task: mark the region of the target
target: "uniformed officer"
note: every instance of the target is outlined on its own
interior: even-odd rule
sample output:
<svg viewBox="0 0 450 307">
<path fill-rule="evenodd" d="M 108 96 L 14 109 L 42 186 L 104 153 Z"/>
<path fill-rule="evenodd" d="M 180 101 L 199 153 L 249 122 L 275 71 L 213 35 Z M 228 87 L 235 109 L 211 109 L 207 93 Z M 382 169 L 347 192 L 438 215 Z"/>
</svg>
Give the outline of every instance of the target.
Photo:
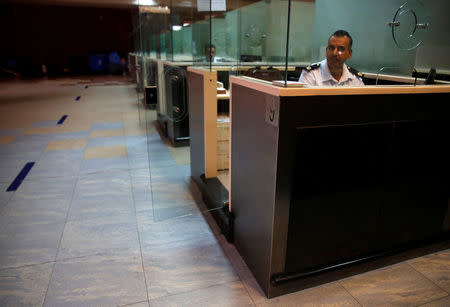
<svg viewBox="0 0 450 307">
<path fill-rule="evenodd" d="M 343 30 L 338 30 L 330 36 L 326 50 L 326 59 L 318 63 L 312 64 L 302 71 L 299 81 L 311 86 L 363 86 L 364 84 L 362 80 L 363 76 L 360 72 L 346 65 L 344 62 L 352 56 L 352 39 L 349 33 Z"/>
</svg>

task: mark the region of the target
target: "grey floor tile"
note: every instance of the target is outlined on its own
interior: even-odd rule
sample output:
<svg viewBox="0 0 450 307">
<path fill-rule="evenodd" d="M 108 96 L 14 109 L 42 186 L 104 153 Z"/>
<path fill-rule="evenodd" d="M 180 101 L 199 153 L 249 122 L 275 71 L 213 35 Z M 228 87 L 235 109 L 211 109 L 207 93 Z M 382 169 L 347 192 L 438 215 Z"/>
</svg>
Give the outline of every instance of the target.
<svg viewBox="0 0 450 307">
<path fill-rule="evenodd" d="M 224 236 L 219 233 L 216 238 L 228 260 L 229 260 L 235 271 L 237 273 L 241 280 L 246 280 L 254 278 L 250 270 L 241 256 L 233 244 L 229 243 Z M 220 228 L 219 231 L 220 233 Z"/>
<path fill-rule="evenodd" d="M 75 186 L 76 181 L 76 177 L 62 177 L 58 178 L 41 178 L 34 180 L 24 180 L 13 196 L 13 200 L 17 198 L 32 200 L 41 199 L 71 199 L 73 194 L 73 190 Z"/>
<path fill-rule="evenodd" d="M 418 305 L 447 296 L 448 294 L 407 264 L 404 263 L 396 265 L 348 278 L 339 282 L 344 286 L 347 291 L 364 306 L 375 306 L 386 305 L 405 306 Z"/>
<path fill-rule="evenodd" d="M 168 149 L 164 144 L 152 144 L 150 141 L 148 144 L 147 150 L 148 152 L 150 157 L 161 158 L 159 159 L 165 158 L 169 158 L 173 160 L 173 158 Z"/>
<path fill-rule="evenodd" d="M 73 199 L 84 198 L 98 198 L 100 199 L 114 197 L 126 197 L 131 196 L 131 179 L 128 171 L 112 171 L 108 172 L 101 172 L 83 175 L 79 177 L 74 193 Z"/>
<path fill-rule="evenodd" d="M 148 138 L 150 141 L 161 142 L 161 139 L 158 133 L 153 133 L 155 134 L 148 135 Z"/>
<path fill-rule="evenodd" d="M 125 251 L 127 252 L 85 257 L 64 261 L 60 261 L 56 263 L 46 298 L 44 306 L 117 306 L 147 300 L 147 296 L 145 286 L 144 276 L 140 254 L 136 251 Z"/>
<path fill-rule="evenodd" d="M 8 186 L 9 188 L 10 183 L 1 183 L 0 181 L 0 211 L 2 207 L 7 205 L 7 204 L 13 196 L 14 192 L 7 192 Z"/>
<path fill-rule="evenodd" d="M 4 167 L 7 168 L 15 168 L 22 169 L 25 165 L 26 163 L 30 162 L 34 162 L 38 160 L 42 154 L 42 152 L 38 151 L 40 152 L 27 152 L 17 153 L 19 152 L 8 154 L 0 154 L 0 169 Z"/>
<path fill-rule="evenodd" d="M 36 144 L 13 143 L 9 144 L 0 146 L 0 155 L 8 155 L 16 153 L 24 153 L 33 151 L 34 152 L 43 152 L 46 147 L 48 143 L 44 144 L 40 143 Z"/>
<path fill-rule="evenodd" d="M 123 305 L 117 307 L 148 307 L 150 306 L 148 301 L 143 301 L 145 302 L 140 302 L 136 303 Z"/>
<path fill-rule="evenodd" d="M 183 176 L 184 184 L 185 188 L 189 190 L 192 198 L 198 203 L 204 202 L 203 201 L 202 192 L 191 176 L 185 176 L 184 178 Z"/>
<path fill-rule="evenodd" d="M 130 219 L 135 217 L 135 209 L 133 205 L 133 200 L 131 196 L 122 196 L 112 195 L 114 196 L 91 197 L 77 198 L 72 200 L 68 220 L 70 221 L 97 218 L 101 218 L 108 219 L 121 216 L 130 218 Z"/>
<path fill-rule="evenodd" d="M 49 283 L 51 274 L 53 267 L 53 263 L 29 266 L 13 269 L 6 269 L 0 270 L 0 306 L 42 306 L 47 288 Z"/>
<path fill-rule="evenodd" d="M 147 247 L 163 245 L 173 242 L 191 240 L 204 237 L 211 239 L 213 235 L 207 224 L 204 220 L 201 214 L 199 214 L 170 219 L 159 222 L 153 220 L 153 215 L 151 211 L 143 211 L 137 213 L 138 227 L 140 235 L 141 247 Z"/>
<path fill-rule="evenodd" d="M 100 253 L 116 251 L 126 249 L 133 249 L 138 250 L 139 246 L 137 230 L 136 218 L 128 216 L 115 216 L 107 219 L 103 218 L 96 218 L 85 220 L 67 221 L 58 255 L 58 259 L 63 259 L 91 255 Z"/>
<path fill-rule="evenodd" d="M 16 135 L 20 135 L 24 129 L 0 129 L 0 136 L 5 136 Z"/>
<path fill-rule="evenodd" d="M 7 183 L 11 184 L 23 168 L 24 165 L 20 167 L 14 167 L 16 166 L 10 167 L 0 167 L 0 183 Z"/>
<path fill-rule="evenodd" d="M 30 125 L 30 127 L 42 127 L 57 126 L 57 120 L 49 120 L 45 121 L 41 121 L 35 122 Z"/>
<path fill-rule="evenodd" d="M 56 255 L 62 232 L 64 228 L 64 223 L 40 224 L 29 224 L 25 223 L 21 224 L 12 223 L 8 223 L 9 218 L 0 217 L 1 226 L 0 227 L 0 264 L 1 268 L 17 267 L 19 266 L 44 263 L 55 260 Z"/>
<path fill-rule="evenodd" d="M 156 158 L 153 156 L 149 156 L 149 161 L 150 169 L 153 170 L 162 169 L 166 169 L 170 167 L 174 167 L 177 165 L 176 164 L 172 158 Z"/>
<path fill-rule="evenodd" d="M 73 132 L 55 133 L 53 135 L 53 140 L 62 140 L 79 139 L 88 138 L 90 133 L 90 131 L 83 131 L 79 132 Z"/>
<path fill-rule="evenodd" d="M 191 176 L 191 171 L 190 164 L 185 164 L 187 165 L 178 165 L 179 172 L 182 176 L 187 177 Z"/>
<path fill-rule="evenodd" d="M 145 175 L 145 171 L 142 176 L 136 176 L 136 174 L 135 174 L 131 176 L 132 184 L 132 190 L 134 199 L 138 201 L 151 200 L 152 200 L 152 190 L 150 177 L 149 175 Z"/>
<path fill-rule="evenodd" d="M 36 143 L 40 143 L 44 144 L 47 143 L 52 140 L 53 136 L 52 134 L 43 134 L 39 135 L 20 135 L 16 137 L 15 143 L 31 144 Z"/>
<path fill-rule="evenodd" d="M 172 200 L 178 200 L 193 201 L 194 199 L 191 193 L 191 186 L 189 182 L 187 182 L 181 177 L 176 180 L 170 180 L 153 179 L 153 176 L 151 182 L 152 189 L 152 193 L 157 194 L 158 198 Z"/>
<path fill-rule="evenodd" d="M 148 162 L 149 160 L 149 154 L 146 148 L 130 147 L 132 146 L 127 145 L 127 154 L 129 158 L 135 159 L 139 159 L 143 158 L 147 159 Z"/>
<path fill-rule="evenodd" d="M 102 172 L 108 170 L 128 170 L 129 168 L 128 157 L 122 156 L 123 157 L 105 158 L 91 159 L 83 160 L 80 171 L 81 174 L 93 173 L 98 172 Z"/>
<path fill-rule="evenodd" d="M 153 205 L 151 200 L 144 200 L 140 201 L 138 200 L 134 200 L 134 202 L 135 208 L 137 213 L 142 212 L 151 212 L 152 217 L 153 215 Z"/>
<path fill-rule="evenodd" d="M 124 136 L 114 136 L 112 137 L 92 138 L 91 137 L 88 141 L 87 148 L 94 147 L 113 146 L 126 145 L 126 137 Z"/>
<path fill-rule="evenodd" d="M 150 189 L 149 188 L 147 189 L 133 189 L 133 199 L 136 201 L 152 201 L 152 194 Z"/>
<path fill-rule="evenodd" d="M 187 202 L 183 200 L 160 200 L 159 198 L 155 199 L 155 195 L 153 192 L 153 202 L 152 200 L 153 207 L 154 221 L 159 221 L 157 222 L 184 216 L 186 215 L 199 214 L 200 210 L 195 202 Z"/>
<path fill-rule="evenodd" d="M 213 237 L 203 237 L 194 240 L 173 242 L 163 245 L 143 248 L 144 265 L 149 295 L 150 300 L 169 295 L 183 293 L 230 282 L 238 280 L 238 277 L 229 263 L 226 259 L 221 249 Z"/>
<path fill-rule="evenodd" d="M 68 177 L 74 177 L 78 175 L 80 170 L 81 164 L 81 160 L 57 159 L 51 162 L 47 160 L 43 160 L 36 162 L 27 176 L 24 180 L 38 180 L 42 178 Z"/>
<path fill-rule="evenodd" d="M 143 153 L 147 155 L 148 155 L 148 147 L 147 140 L 146 136 L 142 135 L 143 136 L 127 136 L 126 139 L 127 150 L 130 154 L 135 153 Z"/>
<path fill-rule="evenodd" d="M 140 191 L 151 191 L 151 188 L 150 177 L 145 178 L 141 178 L 137 179 L 136 177 L 134 178 L 132 178 L 132 182 L 133 190 Z"/>
<path fill-rule="evenodd" d="M 16 153 L 37 152 L 43 152 L 48 144 L 52 139 L 52 135 L 44 136 L 34 136 L 20 135 L 10 144 L 0 146 L 0 154 L 12 154 Z"/>
<path fill-rule="evenodd" d="M 156 181 L 156 182 L 152 179 L 151 189 L 153 194 L 153 201 L 169 202 L 173 202 L 188 203 L 195 202 L 194 196 L 192 194 L 190 185 L 181 179 L 177 181 L 172 181 L 168 180 L 164 182 Z"/>
<path fill-rule="evenodd" d="M 142 167 L 144 168 L 131 169 L 130 171 L 130 175 L 132 179 L 132 182 L 150 182 L 150 171 L 148 167 Z"/>
<path fill-rule="evenodd" d="M 147 159 L 148 162 L 149 160 L 149 155 L 147 151 L 143 150 L 141 150 L 131 151 L 130 148 L 127 147 L 127 152 L 129 159 Z"/>
<path fill-rule="evenodd" d="M 147 135 L 129 135 L 131 136 L 127 136 L 127 144 L 134 145 L 140 145 L 147 146 L 147 143 L 148 139 Z"/>
<path fill-rule="evenodd" d="M 129 156 L 128 155 L 129 165 L 130 169 L 135 169 L 148 168 L 150 167 L 150 163 L 148 157 L 144 156 L 139 157 Z"/>
<path fill-rule="evenodd" d="M 106 122 L 104 123 L 97 123 L 93 124 L 91 129 L 94 130 L 101 130 L 116 129 L 120 129 L 124 127 L 124 126 L 123 122 Z"/>
<path fill-rule="evenodd" d="M 444 298 L 429 302 L 425 304 L 420 306 L 421 307 L 446 307 L 450 306 L 450 296 L 449 296 L 444 297 Z"/>
<path fill-rule="evenodd" d="M 84 150 L 85 149 L 70 149 L 68 150 L 63 150 L 47 151 L 42 153 L 37 161 L 38 162 L 44 162 L 47 164 L 55 164 L 71 162 L 72 163 L 79 163 L 83 160 Z"/>
<path fill-rule="evenodd" d="M 265 299 L 258 301 L 257 306 L 303 306 L 307 307 L 326 306 L 358 307 L 361 305 L 338 283 L 331 283 L 304 290 L 279 297 L 271 299 Z"/>
<path fill-rule="evenodd" d="M 165 145 L 159 134 L 152 134 L 147 136 L 149 137 L 147 138 L 148 142 L 149 149 L 153 150 L 164 149 L 164 147 L 167 151 L 167 146 L 165 146 Z M 167 142 L 168 143 L 169 143 L 168 139 Z"/>
<path fill-rule="evenodd" d="M 446 250 L 441 252 L 432 254 L 409 261 L 410 265 L 419 272 L 434 282 L 440 287 L 444 290 L 450 293 L 450 250 Z"/>
<path fill-rule="evenodd" d="M 167 146 L 163 143 L 161 141 L 157 142 L 150 140 L 149 140 L 147 144 L 148 144 L 147 149 L 149 153 L 150 156 L 159 157 L 169 157 L 173 159 Z"/>
<path fill-rule="evenodd" d="M 18 224 L 40 224 L 61 223 L 65 222 L 70 204 L 70 200 L 66 199 L 39 199 L 31 200 L 19 198 L 17 199 L 13 199 L 6 205 L 2 208 L 0 208 L 0 216 L 7 218 L 9 223 Z"/>
<path fill-rule="evenodd" d="M 253 301 L 256 305 L 264 303 L 268 300 L 262 289 L 254 277 L 252 277 L 241 281 L 242 282 Z"/>
<path fill-rule="evenodd" d="M 151 164 L 150 171 L 152 182 L 165 182 L 169 181 L 172 182 L 177 181 L 181 182 L 184 177 L 180 171 L 179 166 L 174 164 L 174 165 L 159 168 L 155 168 L 153 164 Z"/>
<path fill-rule="evenodd" d="M 130 179 L 130 172 L 127 170 L 102 170 L 104 171 L 99 171 L 94 173 L 84 174 L 80 174 L 80 176 L 79 176 L 81 180 L 105 180 L 111 178 L 120 178 L 124 180 Z"/>
<path fill-rule="evenodd" d="M 171 306 L 175 307 L 180 306 L 225 306 L 255 306 L 242 283 L 238 281 L 205 288 L 186 293 L 164 297 L 150 301 L 150 305 L 156 307 L 167 307 Z"/>
</svg>

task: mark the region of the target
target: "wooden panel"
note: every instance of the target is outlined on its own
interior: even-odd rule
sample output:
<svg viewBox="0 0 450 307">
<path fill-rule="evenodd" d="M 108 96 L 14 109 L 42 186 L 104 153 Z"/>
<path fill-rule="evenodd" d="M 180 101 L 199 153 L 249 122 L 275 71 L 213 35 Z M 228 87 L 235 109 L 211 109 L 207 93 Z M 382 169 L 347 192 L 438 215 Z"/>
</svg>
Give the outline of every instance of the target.
<svg viewBox="0 0 450 307">
<path fill-rule="evenodd" d="M 231 184 L 231 199 L 233 211 L 235 218 L 235 245 L 267 295 L 269 285 L 273 226 L 274 205 L 276 178 L 278 135 L 278 128 L 265 121 L 265 103 L 267 95 L 258 91 L 233 84 L 232 89 L 232 134 L 231 138 L 232 146 L 232 170 L 233 178 Z M 279 97 L 268 96 L 275 99 Z"/>
<path fill-rule="evenodd" d="M 156 60 L 157 62 L 157 76 L 158 96 L 158 102 L 157 109 L 158 113 L 164 116 L 166 116 L 167 113 L 166 108 L 165 87 L 164 78 L 164 66 L 162 61 L 160 60 Z"/>
<path fill-rule="evenodd" d="M 256 82 L 236 83 L 232 80 L 232 136 L 232 165 L 231 199 L 235 223 L 235 245 L 266 294 L 271 297 L 353 274 L 352 269 L 365 270 L 369 267 L 378 267 L 412 256 L 403 254 L 399 257 L 382 257 L 388 261 L 376 261 L 315 275 L 314 270 L 321 264 L 332 265 L 337 261 L 388 250 L 399 243 L 430 238 L 438 239 L 442 229 L 447 230 L 445 215 L 448 208 L 448 177 L 422 181 L 415 188 L 403 190 L 404 182 L 390 182 L 395 192 L 409 197 L 392 199 L 390 203 L 382 204 L 378 199 L 393 194 L 379 186 L 380 178 L 386 178 L 386 170 L 395 163 L 396 177 L 401 181 L 402 174 L 407 176 L 430 171 L 427 167 L 416 168 L 422 156 L 428 161 L 421 161 L 444 174 L 449 173 L 448 153 L 443 146 L 433 146 L 440 142 L 446 146 L 450 116 L 449 94 L 440 87 L 433 88 L 439 93 L 421 93 L 432 88 L 413 89 L 411 93 L 391 93 L 385 88 L 386 93 L 364 94 L 366 88 L 337 91 L 331 96 L 333 89 L 325 89 L 325 95 L 316 96 L 278 97 L 264 90 L 265 85 L 255 86 Z M 316 143 L 317 137 L 310 138 L 309 159 L 328 157 L 331 163 L 314 164 L 304 181 L 304 191 L 313 193 L 315 188 L 331 188 L 333 196 L 318 190 L 318 198 L 309 203 L 306 210 L 296 207 L 308 196 L 295 194 L 300 186 L 295 181 L 303 171 L 294 167 L 303 157 L 297 153 L 307 145 L 296 143 L 299 130 L 326 131 L 325 141 Z M 267 123 L 265 115 L 269 101 L 279 101 L 279 126 Z M 332 253 L 326 251 L 322 254 L 320 242 L 314 242 L 314 238 L 324 241 L 333 231 L 340 241 L 324 243 Z M 426 144 L 419 150 L 414 146 L 432 121 L 442 123 L 419 141 Z M 341 206 L 321 206 L 337 194 L 345 200 Z M 386 162 L 384 154 L 395 149 L 397 162 Z M 348 181 L 330 176 L 329 171 L 347 176 Z M 307 185 L 322 175 L 326 184 L 316 183 L 312 186 Z M 421 225 L 419 212 L 431 212 Z M 382 235 L 386 240 L 376 239 L 379 226 L 384 228 Z M 401 143 L 397 145 L 396 136 L 404 133 L 413 138 L 400 137 Z M 431 203 L 429 209 L 424 209 L 426 194 Z M 411 127 L 410 123 L 421 122 L 426 126 Z M 296 270 L 306 270 L 306 277 L 299 278 L 300 273 Z M 313 243 L 314 247 L 302 246 L 303 242 Z M 308 167 L 308 161 L 300 161 L 303 167 Z M 344 127 L 344 133 L 340 133 L 338 127 Z M 413 220 L 414 225 L 408 225 L 407 220 Z M 376 196 L 367 201 L 366 195 Z M 318 226 L 325 226 L 323 233 Z M 389 218 L 380 219 L 382 214 Z"/>
<path fill-rule="evenodd" d="M 295 97 L 300 96 L 318 96 L 359 95 L 375 95 L 398 94 L 445 93 L 450 93 L 450 85 L 423 85 L 413 86 L 409 85 L 389 86 L 370 86 L 348 87 L 316 87 L 294 88 L 286 88 L 273 86 L 270 82 L 255 79 L 246 77 L 240 77 L 230 76 L 230 82 L 244 86 L 257 89 L 262 92 L 277 96 Z"/>
<path fill-rule="evenodd" d="M 449 119 L 450 109 L 450 105 L 447 101 L 450 94 L 440 93 L 433 93 L 431 94 L 395 95 L 372 95 L 358 96 L 348 95 L 335 97 L 325 96 L 297 97 L 284 97 L 283 101 L 290 103 L 292 106 L 287 114 L 294 125 L 298 127 L 310 127 L 334 125 L 376 123 L 396 121 L 403 121 L 433 119 Z M 432 102 L 432 104 L 423 102 Z"/>
<path fill-rule="evenodd" d="M 217 73 L 214 71 L 206 71 L 203 78 L 204 84 L 204 112 L 205 156 L 205 176 L 207 179 L 217 177 Z"/>
<path fill-rule="evenodd" d="M 188 70 L 189 96 L 189 115 L 190 145 L 191 175 L 198 178 L 205 173 L 205 153 L 204 148 L 205 144 L 204 133 L 204 111 L 203 107 L 204 93 L 204 86 L 203 75 Z"/>
</svg>

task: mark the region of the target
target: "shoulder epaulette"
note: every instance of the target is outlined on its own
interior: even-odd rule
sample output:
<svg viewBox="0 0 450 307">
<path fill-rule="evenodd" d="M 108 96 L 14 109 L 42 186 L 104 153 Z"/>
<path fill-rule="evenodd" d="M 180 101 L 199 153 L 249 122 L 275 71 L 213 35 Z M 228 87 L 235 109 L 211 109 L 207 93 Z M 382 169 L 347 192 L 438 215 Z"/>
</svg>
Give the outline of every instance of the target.
<svg viewBox="0 0 450 307">
<path fill-rule="evenodd" d="M 361 78 L 365 77 L 364 76 L 362 73 L 353 68 L 349 66 L 347 66 L 348 70 L 353 74 Z"/>
<path fill-rule="evenodd" d="M 307 71 L 311 71 L 320 67 L 320 63 L 316 63 L 312 64 L 308 66 L 305 68 Z"/>
</svg>

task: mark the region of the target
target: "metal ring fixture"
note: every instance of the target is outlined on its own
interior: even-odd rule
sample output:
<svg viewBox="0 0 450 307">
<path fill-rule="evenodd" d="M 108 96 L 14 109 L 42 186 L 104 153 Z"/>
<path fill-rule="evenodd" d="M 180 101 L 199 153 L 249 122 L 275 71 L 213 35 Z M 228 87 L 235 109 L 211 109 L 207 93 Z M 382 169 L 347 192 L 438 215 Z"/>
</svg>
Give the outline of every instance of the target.
<svg viewBox="0 0 450 307">
<path fill-rule="evenodd" d="M 398 48 L 408 51 L 416 48 L 422 44 L 422 39 L 410 47 L 404 47 L 395 34 L 395 29 L 402 26 L 401 22 L 396 19 L 401 16 L 408 13 L 412 15 L 414 19 L 414 27 L 408 37 L 406 38 L 412 40 L 416 39 L 415 34 L 417 34 L 417 30 L 424 30 L 428 28 L 429 24 L 428 22 L 420 23 L 418 21 L 418 17 L 415 11 L 407 7 L 408 2 L 406 2 L 399 7 L 394 16 L 392 22 L 387 23 L 392 29 L 392 36 L 394 41 Z"/>
</svg>

